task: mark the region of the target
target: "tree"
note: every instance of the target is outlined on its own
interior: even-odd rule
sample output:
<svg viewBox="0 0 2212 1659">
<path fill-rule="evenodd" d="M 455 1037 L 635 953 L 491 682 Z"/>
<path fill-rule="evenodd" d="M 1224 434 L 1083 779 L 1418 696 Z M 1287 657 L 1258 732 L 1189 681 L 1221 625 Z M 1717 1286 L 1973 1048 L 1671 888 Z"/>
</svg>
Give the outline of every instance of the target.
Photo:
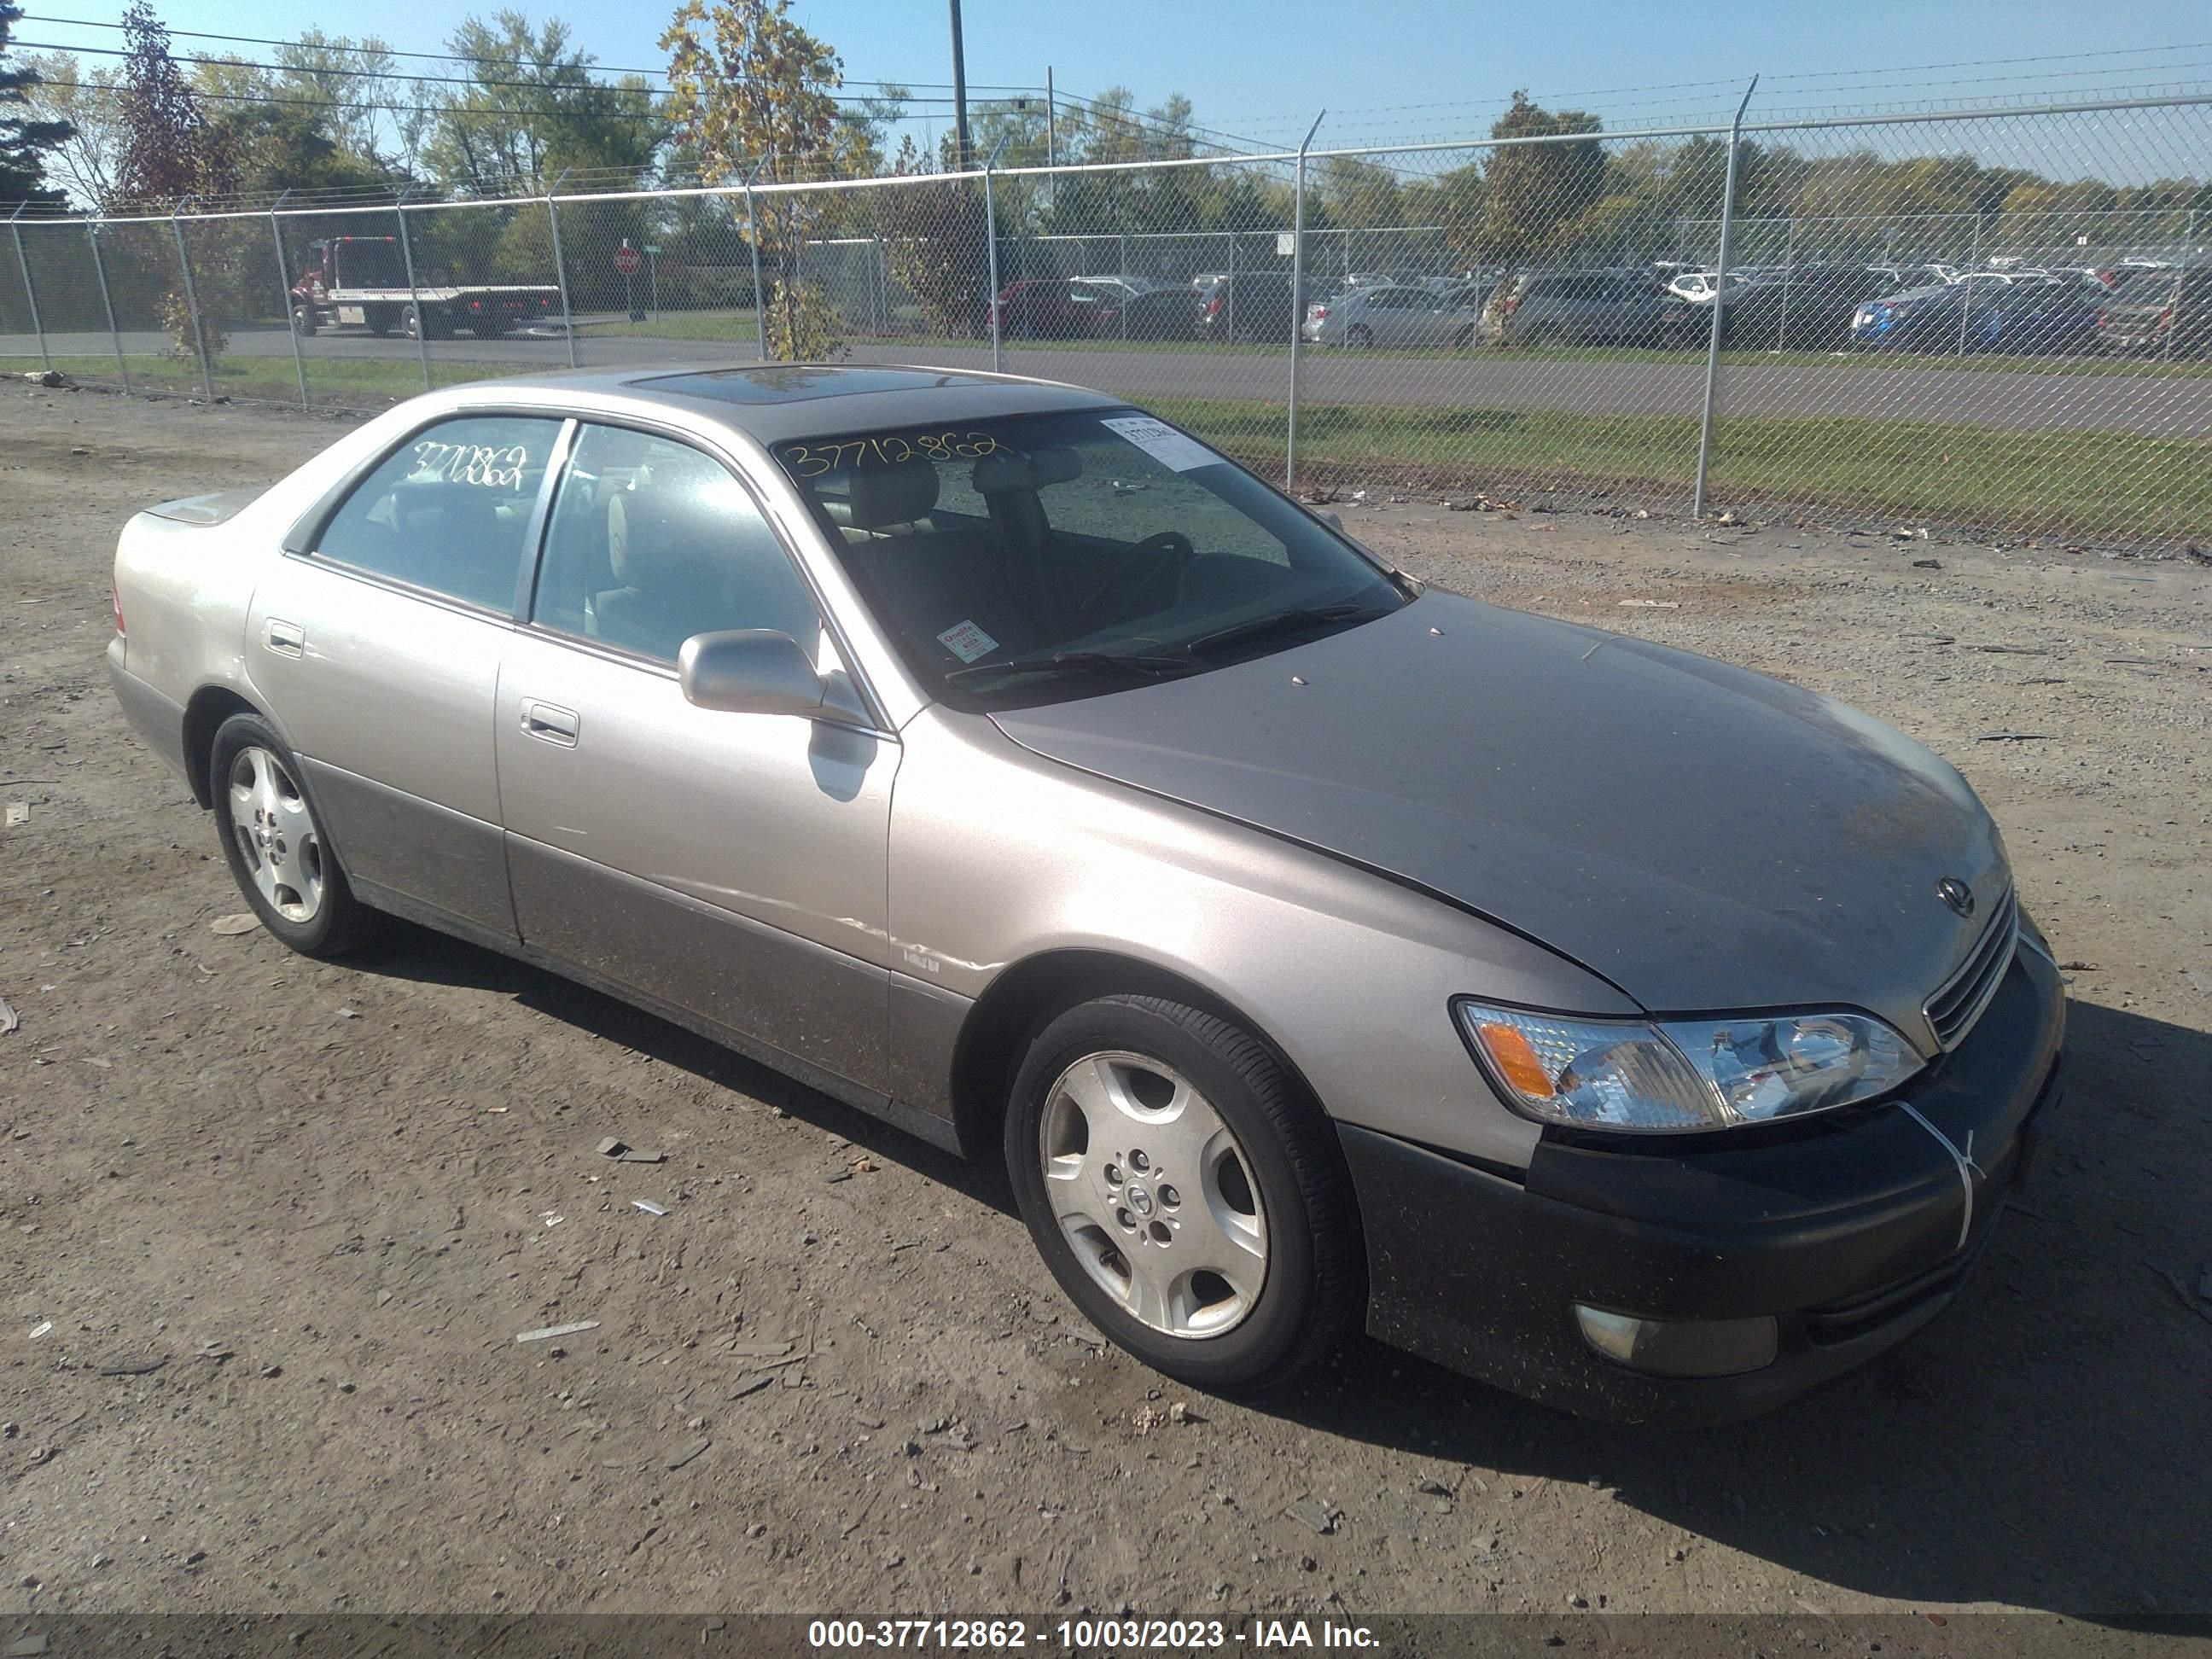
<svg viewBox="0 0 2212 1659">
<path fill-rule="evenodd" d="M 232 140 L 209 121 L 193 89 L 170 53 L 168 34 L 145 0 L 134 0 L 123 15 L 127 51 L 117 106 L 123 135 L 116 192 L 125 201 L 179 206 L 190 198 L 228 197 L 237 186 L 237 156 Z M 222 246 L 205 250 L 215 257 L 201 259 L 203 312 L 197 326 L 181 282 L 161 300 L 161 315 L 180 354 L 198 347 L 212 359 L 228 342 L 213 319 L 226 283 L 237 282 L 250 267 L 244 249 Z M 234 228 L 214 231 L 213 240 L 226 244 L 237 234 Z"/>
<path fill-rule="evenodd" d="M 988 322 L 986 302 L 988 263 L 988 228 L 979 187 L 969 179 L 935 179 L 873 191 L 877 228 L 892 276 L 915 296 L 929 331 L 945 337 L 972 337 L 983 332 Z M 903 139 L 893 165 L 895 173 L 910 176 L 955 171 L 957 140 L 949 134 L 940 140 L 934 169 L 909 137 Z"/>
<path fill-rule="evenodd" d="M 1485 182 L 1483 226 L 1474 249 L 1483 259 L 1521 258 L 1549 251 L 1558 231 L 1597 204 L 1605 194 L 1605 154 L 1594 137 L 1589 141 L 1514 144 L 1493 151 Z M 1504 141 L 1598 133 L 1601 125 L 1596 117 L 1580 112 L 1548 112 L 1532 102 L 1524 91 L 1516 91 L 1509 111 L 1492 127 L 1492 137 Z"/>
<path fill-rule="evenodd" d="M 131 202 L 170 204 L 194 197 L 217 197 L 230 193 L 235 183 L 236 157 L 230 145 L 206 117 L 201 101 L 170 53 L 168 34 L 146 0 L 135 0 L 124 12 L 123 24 L 128 52 L 117 102 L 123 136 L 117 180 L 119 196 Z"/>
<path fill-rule="evenodd" d="M 71 53 L 27 54 L 22 64 L 36 77 L 23 87 L 25 102 L 34 118 L 68 128 L 68 134 L 42 158 L 49 177 L 61 185 L 82 205 L 102 209 L 115 201 L 115 179 L 120 155 L 122 131 L 117 112 L 119 71 L 104 66 L 85 70 Z"/>
<path fill-rule="evenodd" d="M 394 60 L 389 46 L 372 35 L 358 40 L 327 35 L 313 27 L 302 33 L 298 41 L 276 47 L 274 55 L 282 70 L 278 82 L 284 96 L 316 102 L 323 128 L 340 151 L 372 164 L 385 165 L 381 121 L 390 112 L 380 106 L 392 99 L 391 88 L 419 83 L 383 80 L 393 72 Z"/>
<path fill-rule="evenodd" d="M 595 57 L 572 47 L 568 26 L 556 18 L 535 27 L 525 12 L 504 9 L 489 20 L 467 17 L 447 40 L 448 51 L 468 64 L 472 83 L 447 97 L 434 112 L 434 131 L 424 147 L 423 161 L 439 177 L 477 194 L 501 194 L 517 179 L 539 180 L 568 170 L 617 170 L 638 183 L 667 135 L 644 80 L 632 76 L 611 85 L 592 76 Z"/>
<path fill-rule="evenodd" d="M 71 137 L 68 122 L 41 117 L 34 108 L 29 118 L 13 112 L 31 104 L 30 91 L 40 79 L 34 67 L 7 68 L 8 40 L 14 22 L 22 15 L 20 9 L 0 0 L 0 201 L 58 209 L 64 203 L 63 194 L 46 183 L 43 160 Z"/>
<path fill-rule="evenodd" d="M 667 112 L 680 141 L 692 147 L 706 183 L 783 183 L 852 175 L 866 152 L 864 135 L 840 117 L 836 91 L 842 83 L 842 61 L 829 46 L 789 20 L 787 0 L 684 0 L 659 43 L 671 53 Z M 818 194 L 757 195 L 754 239 L 772 286 L 763 328 L 775 354 L 791 362 L 819 358 L 834 350 L 835 310 L 820 285 L 803 278 L 799 266 L 806 232 L 826 207 Z"/>
</svg>

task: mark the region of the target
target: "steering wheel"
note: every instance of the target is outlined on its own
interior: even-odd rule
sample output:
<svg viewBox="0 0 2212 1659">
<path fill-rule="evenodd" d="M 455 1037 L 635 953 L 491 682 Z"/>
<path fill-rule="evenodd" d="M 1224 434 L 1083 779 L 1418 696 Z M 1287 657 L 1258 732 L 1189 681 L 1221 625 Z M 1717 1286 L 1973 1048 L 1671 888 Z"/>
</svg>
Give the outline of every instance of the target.
<svg viewBox="0 0 2212 1659">
<path fill-rule="evenodd" d="M 1196 556 L 1189 538 L 1177 531 L 1163 531 L 1143 538 L 1116 562 L 1094 590 L 1076 607 L 1079 624 L 1090 626 L 1098 608 L 1139 567 L 1157 563 L 1164 565 L 1169 557 L 1177 568 L 1188 566 Z"/>
</svg>

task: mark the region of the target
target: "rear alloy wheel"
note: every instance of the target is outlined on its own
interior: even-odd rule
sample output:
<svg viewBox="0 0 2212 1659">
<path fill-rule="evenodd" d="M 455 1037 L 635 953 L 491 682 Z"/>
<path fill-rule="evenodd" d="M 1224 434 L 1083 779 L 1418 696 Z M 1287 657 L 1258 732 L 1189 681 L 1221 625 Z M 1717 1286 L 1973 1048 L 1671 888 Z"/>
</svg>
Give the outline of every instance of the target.
<svg viewBox="0 0 2212 1659">
<path fill-rule="evenodd" d="M 1358 1322 L 1364 1261 L 1348 1180 L 1328 1121 L 1255 1038 L 1218 1017 L 1159 998 L 1109 995 L 1064 1012 L 1037 1033 L 1020 1068 L 1006 1121 L 1006 1156 L 1018 1202 L 1033 1238 L 1063 1289 L 1102 1332 L 1154 1369 L 1201 1388 L 1228 1392 L 1279 1384 L 1334 1344 Z"/>
<path fill-rule="evenodd" d="M 356 947 L 372 932 L 376 915 L 356 900 L 300 782 L 299 763 L 258 716 L 240 714 L 229 719 L 217 730 L 210 751 L 210 788 L 225 856 L 240 890 L 267 930 L 294 950 L 315 957 L 336 957 Z"/>
</svg>

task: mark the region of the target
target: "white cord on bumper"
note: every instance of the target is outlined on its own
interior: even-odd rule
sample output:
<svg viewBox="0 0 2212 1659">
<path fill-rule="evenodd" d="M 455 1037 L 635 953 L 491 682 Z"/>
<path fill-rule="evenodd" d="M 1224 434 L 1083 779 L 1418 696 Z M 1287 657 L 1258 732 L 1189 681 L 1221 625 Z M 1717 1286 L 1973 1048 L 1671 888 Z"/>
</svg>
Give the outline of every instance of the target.
<svg viewBox="0 0 2212 1659">
<path fill-rule="evenodd" d="M 1978 1174 L 1987 1180 L 1987 1172 L 1972 1160 L 1972 1132 L 1968 1130 L 1963 1151 L 1910 1103 L 1899 1102 L 1902 1109 L 1932 1136 L 1953 1160 L 1961 1181 L 1965 1200 L 1960 1234 L 1954 1253 L 1965 1248 L 1970 1234 L 1974 1205 L 1973 1176 Z"/>
</svg>

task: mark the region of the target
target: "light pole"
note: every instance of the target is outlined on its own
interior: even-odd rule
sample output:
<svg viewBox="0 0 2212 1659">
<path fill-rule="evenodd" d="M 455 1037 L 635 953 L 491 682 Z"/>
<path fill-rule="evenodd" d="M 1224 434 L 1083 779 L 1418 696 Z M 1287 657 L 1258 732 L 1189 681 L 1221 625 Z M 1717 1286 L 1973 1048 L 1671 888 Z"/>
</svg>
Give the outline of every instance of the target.
<svg viewBox="0 0 2212 1659">
<path fill-rule="evenodd" d="M 961 0 L 950 0 L 950 13 L 957 170 L 964 173 L 969 169 L 971 151 L 967 108 L 965 72 L 961 10 Z"/>
</svg>

